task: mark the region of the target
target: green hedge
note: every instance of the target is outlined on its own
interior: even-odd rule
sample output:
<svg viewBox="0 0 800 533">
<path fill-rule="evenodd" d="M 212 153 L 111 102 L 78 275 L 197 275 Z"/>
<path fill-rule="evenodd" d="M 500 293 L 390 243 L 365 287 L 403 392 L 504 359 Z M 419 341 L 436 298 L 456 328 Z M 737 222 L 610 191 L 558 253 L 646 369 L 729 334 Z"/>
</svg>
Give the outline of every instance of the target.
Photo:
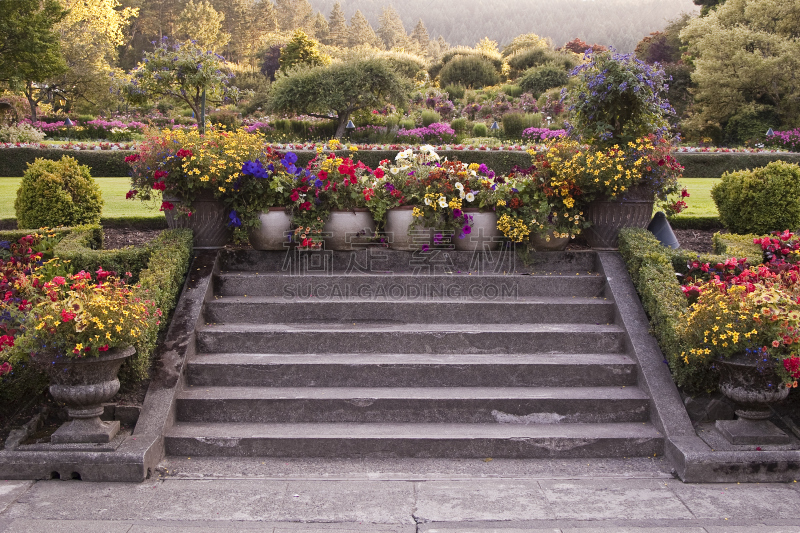
<svg viewBox="0 0 800 533">
<path fill-rule="evenodd" d="M 688 309 L 687 301 L 681 290 L 676 272 L 681 274 L 686 272 L 688 263 L 694 260 L 704 262 L 717 263 L 725 260 L 725 256 L 702 254 L 670 249 L 662 245 L 651 233 L 644 229 L 630 228 L 621 231 L 619 237 L 619 251 L 625 261 L 632 280 L 638 292 L 645 310 L 650 319 L 651 331 L 657 340 L 669 366 L 676 383 L 689 393 L 703 393 L 715 390 L 717 377 L 712 372 L 687 366 L 680 357 L 683 350 L 677 334 L 677 327 L 683 321 Z"/>
<path fill-rule="evenodd" d="M 731 172 L 762 167 L 773 161 L 786 161 L 790 163 L 800 163 L 800 154 L 796 153 L 675 153 L 675 157 L 684 167 L 683 177 L 690 178 L 702 177 L 707 178 L 719 178 L 726 172 Z"/>
<path fill-rule="evenodd" d="M 167 229 L 167 225 L 166 220 L 163 214 L 159 213 L 155 216 L 108 217 L 101 218 L 100 225 L 105 228 L 120 228 L 144 230 L 160 230 Z M 17 226 L 17 222 L 16 218 L 9 218 L 7 219 L 0 219 L 0 231 L 16 231 Z M 30 232 L 30 230 L 23 230 L 25 231 Z"/>
<path fill-rule="evenodd" d="M 724 227 L 718 216 L 678 216 L 668 219 L 670 226 L 674 229 L 695 229 L 700 230 L 723 229 Z"/>
<path fill-rule="evenodd" d="M 79 165 L 89 165 L 92 176 L 113 177 L 129 177 L 129 165 L 124 161 L 125 157 L 134 152 L 124 151 L 98 150 L 75 150 L 53 149 L 19 148 L 11 148 L 7 149 L 0 149 L 0 177 L 21 177 L 27 169 L 27 164 L 32 163 L 37 158 L 60 160 L 65 154 L 77 159 Z"/>
<path fill-rule="evenodd" d="M 66 154 L 76 158 L 80 164 L 91 166 L 93 176 L 114 177 L 127 177 L 129 168 L 123 159 L 132 152 L 124 151 L 82 150 L 71 151 L 56 149 L 13 148 L 0 150 L 0 177 L 21 177 L 27 167 L 27 163 L 38 157 L 57 160 Z M 800 153 L 675 153 L 675 157 L 685 168 L 684 177 L 721 177 L 722 173 L 764 166 L 770 162 L 779 160 L 800 163 Z M 531 157 L 526 152 L 518 151 L 478 150 L 450 150 L 437 152 L 450 160 L 458 159 L 467 163 L 475 162 L 484 163 L 498 173 L 506 173 L 515 165 L 527 168 L 531 163 Z M 362 150 L 357 152 L 356 158 L 373 168 L 383 159 L 393 160 L 398 152 L 394 150 Z M 315 155 L 314 151 L 296 151 L 300 164 L 304 165 Z M 344 156 L 350 152 L 343 150 L 336 153 Z"/>
</svg>

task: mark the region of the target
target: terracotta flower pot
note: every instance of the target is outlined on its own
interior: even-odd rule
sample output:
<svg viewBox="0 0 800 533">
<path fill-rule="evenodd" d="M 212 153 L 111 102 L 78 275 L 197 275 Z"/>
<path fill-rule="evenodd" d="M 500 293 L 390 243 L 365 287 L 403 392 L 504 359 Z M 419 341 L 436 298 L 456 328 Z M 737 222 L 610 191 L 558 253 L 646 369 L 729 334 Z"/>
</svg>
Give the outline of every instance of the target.
<svg viewBox="0 0 800 533">
<path fill-rule="evenodd" d="M 495 212 L 491 211 L 481 211 L 476 208 L 467 208 L 462 211 L 472 218 L 470 225 L 470 233 L 461 238 L 454 236 L 453 241 L 456 250 L 461 251 L 496 251 L 500 243 L 499 237 L 502 235 L 500 231 L 497 227 L 497 216 Z"/>
<path fill-rule="evenodd" d="M 248 228 L 248 238 L 251 245 L 255 250 L 284 250 L 291 237 L 287 237 L 287 232 L 291 233 L 291 218 L 283 207 L 271 207 L 259 215 L 260 226 L 257 228 Z"/>
<path fill-rule="evenodd" d="M 374 234 L 376 226 L 371 213 L 365 208 L 358 208 L 348 211 L 332 211 L 323 228 L 323 232 L 327 235 L 324 239 L 326 249 L 330 250 L 349 251 L 357 248 L 358 243 L 363 243 Z"/>
</svg>

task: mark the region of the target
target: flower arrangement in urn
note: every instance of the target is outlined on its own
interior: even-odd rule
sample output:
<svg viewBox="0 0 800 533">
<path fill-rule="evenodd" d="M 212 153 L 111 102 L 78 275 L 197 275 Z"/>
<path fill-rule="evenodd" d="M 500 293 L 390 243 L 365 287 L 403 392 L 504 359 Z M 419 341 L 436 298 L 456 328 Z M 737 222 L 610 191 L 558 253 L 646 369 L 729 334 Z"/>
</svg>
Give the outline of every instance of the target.
<svg viewBox="0 0 800 533">
<path fill-rule="evenodd" d="M 21 294 L 27 295 L 26 317 L 20 326 L 21 333 L 15 339 L 14 351 L 17 357 L 31 356 L 35 359 L 38 354 L 47 353 L 56 356 L 71 358 L 96 357 L 112 349 L 134 345 L 145 332 L 160 321 L 161 312 L 152 301 L 144 299 L 131 287 L 101 268 L 93 274 L 84 271 L 55 277 L 42 283 L 39 277 L 20 276 L 16 282 Z"/>
<path fill-rule="evenodd" d="M 770 263 L 749 267 L 745 261 L 732 258 L 712 269 L 708 264 L 693 263 L 683 290 L 691 302 L 687 316 L 678 329 L 679 338 L 684 347 L 682 354 L 684 364 L 702 369 L 712 366 L 715 360 L 746 356 L 762 371 L 775 376 L 775 386 L 781 384 L 795 388 L 800 377 L 800 313 L 800 264 Z"/>
</svg>

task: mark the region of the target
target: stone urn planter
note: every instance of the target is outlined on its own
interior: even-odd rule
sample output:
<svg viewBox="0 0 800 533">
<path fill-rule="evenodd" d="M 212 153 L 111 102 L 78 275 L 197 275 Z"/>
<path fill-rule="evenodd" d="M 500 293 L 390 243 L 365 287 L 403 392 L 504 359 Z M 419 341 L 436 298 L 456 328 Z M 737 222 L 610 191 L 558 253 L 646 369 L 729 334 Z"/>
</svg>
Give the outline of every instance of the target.
<svg viewBox="0 0 800 533">
<path fill-rule="evenodd" d="M 467 208 L 462 210 L 471 218 L 471 232 L 460 239 L 456 234 L 453 239 L 454 246 L 457 251 L 495 251 L 499 246 L 501 233 L 497 226 L 497 216 L 495 212 L 491 211 L 481 211 L 476 208 Z"/>
<path fill-rule="evenodd" d="M 384 232 L 389 240 L 389 248 L 394 250 L 409 251 L 414 251 L 420 247 L 414 244 L 414 239 L 410 232 L 410 229 L 414 221 L 413 212 L 414 206 L 401 206 L 387 211 L 386 216 L 386 222 L 384 228 Z"/>
<path fill-rule="evenodd" d="M 586 238 L 591 247 L 598 250 L 618 250 L 618 234 L 621 229 L 629 227 L 646 228 L 651 221 L 654 203 L 654 193 L 649 189 L 642 186 L 636 186 L 629 189 L 623 198 L 613 199 L 597 199 L 588 204 L 586 211 L 586 218 L 592 225 L 584 231 Z"/>
<path fill-rule="evenodd" d="M 186 216 L 174 210 L 164 210 L 169 229 L 180 228 L 187 228 L 192 229 L 194 236 L 194 247 L 200 249 L 216 249 L 224 247 L 230 239 L 233 229 L 228 225 L 229 220 L 227 212 L 222 202 L 214 198 L 210 191 L 202 191 L 191 204 L 192 216 Z M 178 205 L 183 203 L 181 198 L 165 197 L 164 201 Z"/>
<path fill-rule="evenodd" d="M 325 248 L 329 250 L 347 251 L 358 249 L 358 245 L 367 243 L 374 234 L 376 226 L 371 213 L 365 208 L 357 208 L 349 211 L 332 211 L 323 228 Z"/>
<path fill-rule="evenodd" d="M 530 238 L 531 247 L 536 251 L 561 251 L 565 250 L 570 240 L 569 236 L 565 237 L 556 237 L 553 228 L 549 227 L 546 234 L 542 235 L 537 233 L 531 233 Z"/>
<path fill-rule="evenodd" d="M 71 420 L 62 425 L 51 437 L 51 444 L 90 443 L 109 443 L 119 431 L 119 421 L 106 422 L 100 420 L 103 410 L 102 404 L 111 400 L 119 390 L 120 386 L 117 374 L 123 362 L 136 352 L 133 347 L 111 348 L 99 357 L 72 358 L 47 354 L 39 354 L 35 358 L 39 364 L 45 365 L 51 384 L 49 390 L 55 400 L 65 403 Z"/>
<path fill-rule="evenodd" d="M 284 207 L 271 207 L 266 211 L 262 212 L 259 216 L 260 225 L 256 228 L 248 228 L 248 235 L 249 241 L 254 250 L 284 250 L 291 239 L 290 234 L 287 238 L 287 233 L 291 233 L 291 218 Z"/>
<path fill-rule="evenodd" d="M 717 357 L 715 364 L 720 374 L 720 392 L 739 407 L 735 412 L 737 420 L 717 420 L 717 428 L 732 444 L 785 444 L 789 442 L 789 437 L 768 420 L 771 415 L 770 405 L 783 400 L 788 396 L 789 390 L 771 367 L 761 368 L 754 357 L 743 354 L 727 359 Z"/>
</svg>

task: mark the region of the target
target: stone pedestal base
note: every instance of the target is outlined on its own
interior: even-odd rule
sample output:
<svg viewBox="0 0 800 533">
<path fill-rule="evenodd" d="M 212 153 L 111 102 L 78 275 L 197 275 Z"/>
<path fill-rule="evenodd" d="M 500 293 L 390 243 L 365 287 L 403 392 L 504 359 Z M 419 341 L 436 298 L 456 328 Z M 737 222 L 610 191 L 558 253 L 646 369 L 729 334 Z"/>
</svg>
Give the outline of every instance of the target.
<svg viewBox="0 0 800 533">
<path fill-rule="evenodd" d="M 64 424 L 60 427 L 51 435 L 51 444 L 97 443 L 109 443 L 116 435 L 119 431 L 120 427 L 120 421 L 113 421 L 105 422 L 100 420 L 99 417 L 84 419 L 75 419 Z"/>
<path fill-rule="evenodd" d="M 720 432 L 731 444 L 740 445 L 781 445 L 790 443 L 790 437 L 771 422 L 764 420 L 755 420 L 740 419 L 736 420 L 717 420 L 716 427 Z"/>
</svg>

